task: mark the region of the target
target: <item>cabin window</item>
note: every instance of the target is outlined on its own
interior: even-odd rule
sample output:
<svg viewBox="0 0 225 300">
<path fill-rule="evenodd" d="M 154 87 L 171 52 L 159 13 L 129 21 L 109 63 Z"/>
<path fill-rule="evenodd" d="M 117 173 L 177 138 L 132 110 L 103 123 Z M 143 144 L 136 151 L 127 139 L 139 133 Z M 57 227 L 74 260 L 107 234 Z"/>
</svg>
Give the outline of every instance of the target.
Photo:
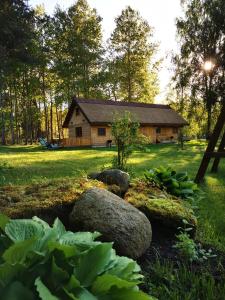
<svg viewBox="0 0 225 300">
<path fill-rule="evenodd" d="M 80 111 L 79 108 L 76 108 L 76 116 L 80 115 Z"/>
<path fill-rule="evenodd" d="M 82 137 L 82 127 L 77 127 L 75 128 L 76 132 L 74 133 L 76 133 L 76 137 Z"/>
<path fill-rule="evenodd" d="M 161 133 L 161 128 L 159 127 L 156 128 L 156 133 L 159 134 Z"/>
<path fill-rule="evenodd" d="M 98 128 L 98 136 L 106 136 L 106 128 Z"/>
<path fill-rule="evenodd" d="M 174 133 L 172 134 L 177 134 L 178 132 L 178 128 L 174 127 L 172 131 Z"/>
</svg>

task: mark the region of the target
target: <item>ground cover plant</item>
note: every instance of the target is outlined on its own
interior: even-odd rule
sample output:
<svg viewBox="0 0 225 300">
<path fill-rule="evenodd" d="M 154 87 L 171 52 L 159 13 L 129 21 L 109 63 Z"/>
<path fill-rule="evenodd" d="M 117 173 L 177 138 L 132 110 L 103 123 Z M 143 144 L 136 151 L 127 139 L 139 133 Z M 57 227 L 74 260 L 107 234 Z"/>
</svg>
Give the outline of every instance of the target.
<svg viewBox="0 0 225 300">
<path fill-rule="evenodd" d="M 100 234 L 96 232 L 92 233 L 88 232 L 73 232 L 67 231 L 59 219 L 55 220 L 52 227 L 39 218 L 10 220 L 5 215 L 0 215 L 1 240 L 0 257 L 0 290 L 1 298 L 5 300 L 16 299 L 20 300 L 43 299 L 41 300 L 74 299 L 87 300 L 128 299 L 147 300 L 153 299 L 138 289 L 138 283 L 139 285 L 144 277 L 140 274 L 140 268 L 136 262 L 126 257 L 117 256 L 112 247 L 112 243 L 103 243 L 99 241 L 95 241 Z"/>
<path fill-rule="evenodd" d="M 166 167 L 160 166 L 160 167 L 152 169 L 149 170 L 144 173 L 146 180 L 157 185 L 158 186 L 162 189 L 166 189 L 166 191 L 173 195 L 186 199 L 196 198 L 198 196 L 197 193 L 199 189 L 198 190 L 197 184 L 195 184 L 193 180 L 191 180 L 187 173 L 188 172 L 177 172 L 173 169 L 170 167 Z"/>
</svg>

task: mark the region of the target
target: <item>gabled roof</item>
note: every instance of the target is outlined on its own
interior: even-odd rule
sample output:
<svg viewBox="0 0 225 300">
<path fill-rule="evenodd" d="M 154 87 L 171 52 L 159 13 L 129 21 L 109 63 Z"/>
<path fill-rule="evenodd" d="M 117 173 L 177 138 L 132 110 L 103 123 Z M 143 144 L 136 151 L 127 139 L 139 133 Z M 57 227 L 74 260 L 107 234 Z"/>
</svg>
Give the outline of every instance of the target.
<svg viewBox="0 0 225 300">
<path fill-rule="evenodd" d="M 87 119 L 89 123 L 93 125 L 108 124 L 112 123 L 115 113 L 123 114 L 125 111 L 129 111 L 141 125 L 166 126 L 175 126 L 180 127 L 188 124 L 181 116 L 168 105 L 156 104 L 150 104 L 133 102 L 129 102 L 106 100 L 102 100 L 77 98 L 73 98 L 63 125 L 64 128 L 68 128 L 70 120 L 73 114 L 75 107 L 79 107 L 82 112 Z"/>
</svg>

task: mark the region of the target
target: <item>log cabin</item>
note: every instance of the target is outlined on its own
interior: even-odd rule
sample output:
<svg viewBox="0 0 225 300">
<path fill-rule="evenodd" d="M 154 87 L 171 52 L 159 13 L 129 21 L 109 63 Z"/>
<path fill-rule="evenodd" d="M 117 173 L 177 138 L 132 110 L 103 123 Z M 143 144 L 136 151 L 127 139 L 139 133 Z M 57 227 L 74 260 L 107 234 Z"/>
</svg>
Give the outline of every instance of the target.
<svg viewBox="0 0 225 300">
<path fill-rule="evenodd" d="M 139 123 L 141 133 L 149 138 L 152 143 L 160 143 L 164 142 L 175 141 L 178 139 L 179 129 L 188 123 L 174 110 L 169 105 L 140 103 L 136 102 L 127 102 L 107 100 L 73 98 L 64 122 L 62 127 L 68 129 L 68 137 L 63 140 L 64 146 L 90 146 L 94 147 L 101 146 L 107 146 L 113 144 L 113 138 L 111 132 L 111 125 L 113 121 L 115 113 L 123 115 L 125 111 L 130 112 Z"/>
</svg>

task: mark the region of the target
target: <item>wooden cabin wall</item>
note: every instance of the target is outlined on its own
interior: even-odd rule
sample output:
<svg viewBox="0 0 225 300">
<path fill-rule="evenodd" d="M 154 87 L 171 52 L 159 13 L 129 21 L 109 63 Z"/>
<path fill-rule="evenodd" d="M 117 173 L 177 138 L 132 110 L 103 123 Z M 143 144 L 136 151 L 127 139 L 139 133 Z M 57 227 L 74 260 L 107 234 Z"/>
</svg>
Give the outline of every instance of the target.
<svg viewBox="0 0 225 300">
<path fill-rule="evenodd" d="M 111 132 L 111 127 L 109 126 L 91 126 L 91 141 L 93 146 L 106 146 L 108 140 L 112 140 L 113 142 L 113 138 Z M 99 136 L 98 133 L 98 128 L 105 128 L 106 130 L 106 135 L 104 136 Z"/>
</svg>

